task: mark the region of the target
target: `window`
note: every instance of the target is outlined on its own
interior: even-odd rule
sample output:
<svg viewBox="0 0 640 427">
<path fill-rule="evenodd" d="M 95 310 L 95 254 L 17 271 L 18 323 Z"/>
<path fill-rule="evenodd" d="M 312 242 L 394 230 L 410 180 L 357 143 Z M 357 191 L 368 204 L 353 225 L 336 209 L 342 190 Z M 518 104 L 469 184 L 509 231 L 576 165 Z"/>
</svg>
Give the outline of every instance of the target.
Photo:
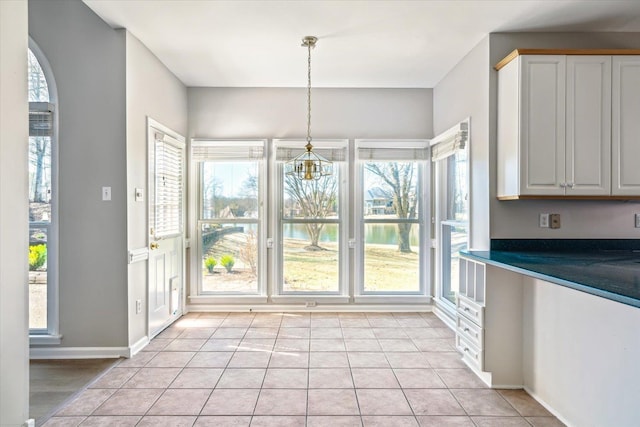
<svg viewBox="0 0 640 427">
<path fill-rule="evenodd" d="M 32 42 L 28 54 L 29 141 L 29 311 L 29 321 L 30 335 L 56 335 L 58 326 L 57 315 L 57 200 L 56 141 L 55 110 L 53 102 L 55 98 L 55 88 L 52 77 L 44 72 L 49 65 Z"/>
<path fill-rule="evenodd" d="M 425 224 L 425 206 L 429 206 L 425 179 L 428 175 L 428 141 L 357 141 L 356 149 L 359 175 L 357 188 L 359 225 L 357 230 L 359 262 L 358 278 L 359 294 L 425 294 L 428 276 L 427 259 L 428 228 Z"/>
<path fill-rule="evenodd" d="M 197 222 L 199 271 L 199 294 L 257 294 L 266 292 L 264 285 L 264 254 L 261 250 L 264 231 L 263 217 L 264 167 L 264 141 L 217 141 L 195 140 L 192 144 L 192 160 L 197 168 L 199 201 Z"/>
<path fill-rule="evenodd" d="M 193 286 L 190 297 L 193 302 L 241 304 L 313 302 L 316 297 L 321 303 L 378 302 L 420 303 L 429 301 L 430 261 L 430 177 L 431 169 L 429 140 L 355 140 L 355 147 L 349 147 L 349 140 L 313 140 L 314 151 L 331 161 L 333 173 L 318 180 L 303 181 L 286 174 L 287 163 L 305 150 L 305 140 L 274 140 L 268 145 L 263 141 L 227 141 L 191 140 L 191 188 L 196 202 L 192 202 L 192 233 L 196 237 L 191 245 Z"/>
<path fill-rule="evenodd" d="M 345 294 L 347 277 L 345 244 L 347 239 L 346 209 L 346 184 L 347 170 L 346 155 L 347 141 L 314 141 L 314 151 L 333 162 L 333 174 L 314 181 L 303 181 L 285 174 L 285 162 L 303 152 L 305 141 L 275 141 L 278 196 L 277 211 L 278 225 L 278 268 L 277 280 L 279 294 L 321 293 L 328 294 Z"/>
<path fill-rule="evenodd" d="M 469 198 L 468 164 L 468 121 L 464 121 L 457 126 L 437 137 L 433 140 L 432 158 L 436 166 L 436 186 L 437 190 L 436 219 L 439 244 L 437 249 L 439 264 L 438 290 L 439 300 L 452 307 L 459 289 L 459 251 L 467 249 L 468 242 Z"/>
</svg>

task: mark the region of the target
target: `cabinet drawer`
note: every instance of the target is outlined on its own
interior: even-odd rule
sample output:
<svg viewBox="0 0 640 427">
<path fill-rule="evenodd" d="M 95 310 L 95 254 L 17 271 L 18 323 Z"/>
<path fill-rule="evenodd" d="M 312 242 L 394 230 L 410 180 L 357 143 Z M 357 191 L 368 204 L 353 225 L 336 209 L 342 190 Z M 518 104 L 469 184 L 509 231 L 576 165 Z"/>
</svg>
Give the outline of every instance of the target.
<svg viewBox="0 0 640 427">
<path fill-rule="evenodd" d="M 458 295 L 457 302 L 457 311 L 461 314 L 469 319 L 473 322 L 481 327 L 483 326 L 484 314 L 484 307 L 472 300 L 461 295 Z"/>
<path fill-rule="evenodd" d="M 484 347 L 483 333 L 483 329 L 474 323 L 463 316 L 457 316 L 457 333 L 463 337 L 476 347 L 482 350 Z"/>
<path fill-rule="evenodd" d="M 483 351 L 478 349 L 468 341 L 461 335 L 457 333 L 456 338 L 456 347 L 458 351 L 462 354 L 463 359 L 467 361 L 471 365 L 479 370 L 483 370 Z"/>
</svg>

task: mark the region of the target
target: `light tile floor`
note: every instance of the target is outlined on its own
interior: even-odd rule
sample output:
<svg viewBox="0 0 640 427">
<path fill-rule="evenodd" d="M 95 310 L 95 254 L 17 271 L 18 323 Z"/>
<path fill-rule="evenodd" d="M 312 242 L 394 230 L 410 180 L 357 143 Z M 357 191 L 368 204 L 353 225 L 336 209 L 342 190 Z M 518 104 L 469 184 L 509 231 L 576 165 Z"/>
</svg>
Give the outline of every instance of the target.
<svg viewBox="0 0 640 427">
<path fill-rule="evenodd" d="M 453 346 L 453 332 L 432 313 L 198 313 L 185 316 L 153 340 L 142 352 L 112 368 L 45 423 L 45 427 L 66 426 L 253 426 L 362 427 L 385 426 L 563 426 L 560 422 L 522 390 L 495 390 L 487 388 L 461 361 Z"/>
</svg>

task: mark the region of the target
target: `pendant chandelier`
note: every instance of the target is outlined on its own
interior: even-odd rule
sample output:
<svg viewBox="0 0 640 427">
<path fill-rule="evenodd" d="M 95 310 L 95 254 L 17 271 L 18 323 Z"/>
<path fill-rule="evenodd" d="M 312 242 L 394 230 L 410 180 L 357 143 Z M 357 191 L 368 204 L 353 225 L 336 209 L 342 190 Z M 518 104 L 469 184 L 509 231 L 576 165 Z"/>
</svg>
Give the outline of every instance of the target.
<svg viewBox="0 0 640 427">
<path fill-rule="evenodd" d="M 286 163 L 285 168 L 285 173 L 298 179 L 307 181 L 316 180 L 332 174 L 332 163 L 323 157 L 313 151 L 311 132 L 311 49 L 315 47 L 318 38 L 312 36 L 303 37 L 302 46 L 308 48 L 308 74 L 307 97 L 307 144 L 305 145 L 306 151 Z"/>
</svg>

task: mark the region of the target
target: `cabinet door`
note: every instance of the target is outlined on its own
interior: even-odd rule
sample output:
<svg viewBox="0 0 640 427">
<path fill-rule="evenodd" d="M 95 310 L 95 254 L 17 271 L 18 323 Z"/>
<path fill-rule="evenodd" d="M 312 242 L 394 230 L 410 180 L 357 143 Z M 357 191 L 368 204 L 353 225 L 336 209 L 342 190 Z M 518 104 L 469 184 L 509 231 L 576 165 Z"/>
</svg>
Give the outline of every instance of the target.
<svg viewBox="0 0 640 427">
<path fill-rule="evenodd" d="M 567 56 L 566 139 L 566 170 L 565 175 L 566 195 L 610 195 L 611 189 L 611 56 Z"/>
<path fill-rule="evenodd" d="M 612 195 L 640 195 L 640 169 L 639 165 L 640 153 L 640 57 L 636 56 L 613 56 L 612 87 L 612 173 Z"/>
<path fill-rule="evenodd" d="M 520 195 L 564 195 L 565 169 L 565 91 L 566 57 L 558 55 L 521 56 L 521 106 L 520 117 L 521 157 L 520 180 L 521 186 Z"/>
</svg>

